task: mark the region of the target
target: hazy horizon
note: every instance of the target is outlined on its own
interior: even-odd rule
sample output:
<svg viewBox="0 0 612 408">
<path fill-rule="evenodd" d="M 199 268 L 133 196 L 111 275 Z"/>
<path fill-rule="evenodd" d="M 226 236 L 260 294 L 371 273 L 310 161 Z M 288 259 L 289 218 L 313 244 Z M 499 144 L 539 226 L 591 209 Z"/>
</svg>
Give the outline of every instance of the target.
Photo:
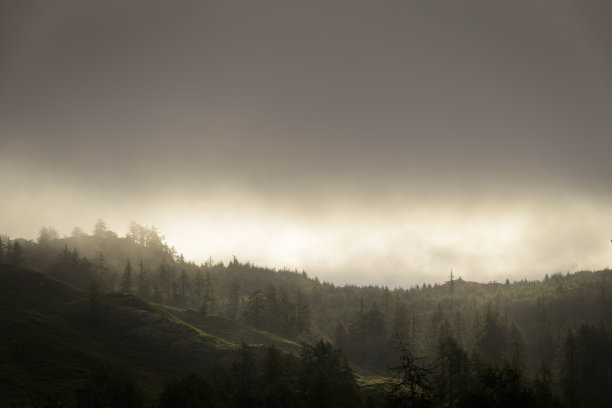
<svg viewBox="0 0 612 408">
<path fill-rule="evenodd" d="M 297 269 L 329 282 L 402 286 L 445 281 L 452 267 L 455 274 L 471 281 L 538 279 L 551 273 L 607 268 L 612 258 L 612 183 L 612 28 L 607 20 L 612 6 L 602 1 L 521 1 L 501 4 L 472 0 L 465 2 L 280 2 L 118 2 L 112 1 L 4 2 L 0 7 L 0 143 L 0 233 L 34 240 L 41 226 L 53 226 L 64 236 L 77 225 L 90 232 L 99 217 L 122 236 L 130 221 L 156 226 L 177 250 L 198 263 L 211 257 L 227 262 L 232 256 L 264 266 Z"/>
</svg>

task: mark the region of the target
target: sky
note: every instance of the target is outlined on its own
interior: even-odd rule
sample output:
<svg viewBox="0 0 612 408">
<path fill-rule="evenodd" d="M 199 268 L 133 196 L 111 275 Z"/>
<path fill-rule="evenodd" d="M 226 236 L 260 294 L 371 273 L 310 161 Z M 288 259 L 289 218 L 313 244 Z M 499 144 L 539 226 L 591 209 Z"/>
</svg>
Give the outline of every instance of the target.
<svg viewBox="0 0 612 408">
<path fill-rule="evenodd" d="M 211 257 L 226 262 L 233 256 L 260 265 L 301 270 L 328 282 L 400 286 L 447 281 L 451 269 L 463 279 L 482 282 L 544 278 L 544 274 L 610 267 L 612 263 L 612 31 L 610 2 L 594 0 L 438 1 L 112 1 L 6 1 L 0 3 L 0 233 L 34 240 L 42 226 L 52 226 L 67 236 L 76 224 L 89 232 L 99 217 L 122 236 L 130 221 L 156 226 L 177 250 L 198 263 Z"/>
</svg>

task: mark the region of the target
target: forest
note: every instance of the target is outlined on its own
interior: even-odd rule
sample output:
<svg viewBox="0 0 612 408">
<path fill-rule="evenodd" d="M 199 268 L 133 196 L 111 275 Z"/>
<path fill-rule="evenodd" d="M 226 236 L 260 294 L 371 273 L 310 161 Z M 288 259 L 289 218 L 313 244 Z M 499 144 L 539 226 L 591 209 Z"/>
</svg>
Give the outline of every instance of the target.
<svg viewBox="0 0 612 408">
<path fill-rule="evenodd" d="M 303 271 L 267 268 L 234 258 L 227 264 L 210 259 L 200 265 L 183 257 L 156 228 L 132 223 L 122 238 L 99 219 L 90 235 L 76 226 L 70 236 L 62 236 L 52 227 L 42 227 L 36 241 L 0 235 L 0 407 L 205 407 L 605 407 L 612 406 L 612 304 L 609 291 L 612 270 L 565 272 L 552 271 L 540 280 L 476 283 L 451 275 L 439 283 L 401 287 L 333 285 Z"/>
</svg>

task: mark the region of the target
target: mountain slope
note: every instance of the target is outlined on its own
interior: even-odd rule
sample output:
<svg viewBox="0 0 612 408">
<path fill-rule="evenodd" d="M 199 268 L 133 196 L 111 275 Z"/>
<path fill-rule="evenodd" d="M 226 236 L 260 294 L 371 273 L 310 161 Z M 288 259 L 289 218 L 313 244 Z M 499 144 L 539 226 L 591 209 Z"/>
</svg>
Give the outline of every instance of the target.
<svg viewBox="0 0 612 408">
<path fill-rule="evenodd" d="M 98 366 L 110 365 L 130 373 L 142 383 L 146 390 L 157 393 L 170 377 L 191 372 L 206 372 L 216 363 L 231 361 L 236 353 L 235 336 L 227 341 L 217 336 L 232 333 L 243 333 L 246 341 L 256 337 L 258 343 L 286 343 L 275 335 L 269 342 L 267 333 L 257 333 L 245 327 L 233 328 L 234 323 L 218 318 L 201 319 L 197 316 L 191 316 L 192 324 L 181 321 L 180 316 L 190 317 L 190 313 L 181 311 L 169 312 L 166 308 L 145 302 L 132 295 L 86 293 L 29 270 L 0 264 L 0 400 L 22 396 L 37 396 L 41 398 L 50 393 L 64 395 L 69 394 L 83 385 Z M 217 327 L 216 335 L 207 334 L 196 326 L 212 328 Z"/>
</svg>

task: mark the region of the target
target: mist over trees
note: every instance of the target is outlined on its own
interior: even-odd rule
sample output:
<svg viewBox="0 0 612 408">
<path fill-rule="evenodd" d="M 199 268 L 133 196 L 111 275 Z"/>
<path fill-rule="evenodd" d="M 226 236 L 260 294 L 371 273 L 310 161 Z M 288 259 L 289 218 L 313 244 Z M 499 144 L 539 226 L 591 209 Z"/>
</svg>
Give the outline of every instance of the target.
<svg viewBox="0 0 612 408">
<path fill-rule="evenodd" d="M 111 320 L 105 296 L 114 294 L 150 304 L 164 306 L 164 311 L 189 324 L 241 325 L 301 345 L 298 353 L 236 341 L 234 358 L 211 371 L 175 376 L 155 398 L 159 407 L 174 406 L 322 406 L 541 407 L 603 407 L 612 404 L 612 339 L 608 331 L 612 323 L 612 308 L 609 292 L 610 270 L 547 275 L 540 281 L 474 283 L 452 278 L 447 283 L 390 289 L 382 286 L 339 286 L 310 277 L 304 272 L 272 269 L 233 259 L 227 264 L 209 259 L 200 265 L 188 260 L 165 243 L 165 238 L 156 228 L 130 223 L 126 237 L 120 237 L 99 220 L 89 235 L 77 226 L 69 237 L 61 237 L 53 227 L 42 227 L 36 242 L 0 235 L 0 264 L 30 269 L 75 287 L 89 296 L 89 320 L 104 322 Z M 106 367 L 93 374 L 88 384 L 76 392 L 77 406 L 119 405 L 114 399 L 129 401 L 133 407 L 152 399 L 129 374 Z M 92 399 L 100 388 L 108 399 L 94 403 Z"/>
</svg>

